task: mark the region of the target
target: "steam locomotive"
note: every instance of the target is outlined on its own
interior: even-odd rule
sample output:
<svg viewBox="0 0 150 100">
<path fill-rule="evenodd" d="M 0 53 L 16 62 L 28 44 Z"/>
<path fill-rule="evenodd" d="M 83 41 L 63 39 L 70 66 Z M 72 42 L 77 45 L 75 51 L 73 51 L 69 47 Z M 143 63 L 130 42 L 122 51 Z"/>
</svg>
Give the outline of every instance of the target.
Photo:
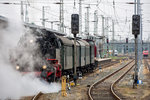
<svg viewBox="0 0 150 100">
<path fill-rule="evenodd" d="M 39 73 L 40 76 L 44 79 L 50 82 L 58 79 L 63 75 L 70 75 L 70 77 L 73 77 L 74 61 L 74 55 L 75 57 L 74 50 L 74 43 L 73 38 L 69 38 L 62 34 L 58 32 L 54 31 L 48 29 L 33 25 L 25 25 L 25 27 L 30 29 L 31 34 L 33 34 L 37 37 L 36 40 L 35 40 L 38 45 L 38 50 L 39 50 L 38 54 L 41 54 L 40 59 L 42 59 L 42 61 L 40 64 L 39 62 L 35 63 L 34 67 L 34 71 Z M 78 38 L 76 44 L 76 66 L 77 74 L 83 74 L 92 70 L 95 69 L 95 63 L 94 59 L 96 55 L 96 48 L 95 44 L 93 40 L 86 39 L 82 39 Z M 21 70 L 21 67 L 19 63 L 17 63 L 16 69 L 20 69 L 18 70 L 24 71 L 25 67 Z M 33 59 L 37 59 L 36 52 L 36 54 L 31 57 L 36 57 Z M 24 67 L 23 65 L 21 66 Z"/>
</svg>

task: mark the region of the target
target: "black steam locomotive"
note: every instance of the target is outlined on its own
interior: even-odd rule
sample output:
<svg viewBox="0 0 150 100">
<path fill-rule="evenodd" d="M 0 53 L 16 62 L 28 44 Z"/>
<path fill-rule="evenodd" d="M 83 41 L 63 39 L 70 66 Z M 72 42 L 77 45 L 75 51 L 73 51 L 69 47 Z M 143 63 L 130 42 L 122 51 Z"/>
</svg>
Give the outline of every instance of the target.
<svg viewBox="0 0 150 100">
<path fill-rule="evenodd" d="M 36 36 L 36 42 L 40 51 L 39 53 L 41 53 L 41 59 L 46 63 L 42 64 L 44 65 L 43 67 L 41 63 L 36 65 L 36 69 L 38 69 L 39 70 L 35 72 L 39 72 L 42 77 L 48 81 L 53 81 L 61 77 L 61 75 L 68 75 L 73 76 L 74 62 L 74 43 L 73 38 L 69 38 L 67 37 L 63 34 L 44 28 L 35 25 L 31 25 L 27 24 L 29 25 L 25 25 L 25 27 L 31 30 L 30 32 Z M 76 48 L 77 46 L 76 51 L 77 51 L 76 56 L 76 67 L 77 73 L 81 73 L 83 74 L 92 70 L 95 69 L 95 64 L 94 59 L 96 55 L 96 47 L 94 41 L 87 39 L 81 39 L 79 38 L 77 39 Z"/>
</svg>

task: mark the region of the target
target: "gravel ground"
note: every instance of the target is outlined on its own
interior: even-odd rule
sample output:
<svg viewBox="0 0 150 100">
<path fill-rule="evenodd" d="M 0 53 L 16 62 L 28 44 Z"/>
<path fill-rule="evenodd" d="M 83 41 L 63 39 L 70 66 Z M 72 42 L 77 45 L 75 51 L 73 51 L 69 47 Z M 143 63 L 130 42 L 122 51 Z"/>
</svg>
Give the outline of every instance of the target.
<svg viewBox="0 0 150 100">
<path fill-rule="evenodd" d="M 88 89 L 90 86 L 91 85 L 95 82 L 101 79 L 107 75 L 115 71 L 119 68 L 120 68 L 128 62 L 123 62 L 120 64 L 116 64 L 110 67 L 105 68 L 100 71 L 101 70 L 98 70 L 93 73 L 91 73 L 85 76 L 80 80 L 77 81 L 77 85 L 78 84 L 76 87 L 72 87 L 70 88 L 72 89 L 67 91 L 67 95 L 66 97 L 62 97 L 61 95 L 61 91 L 60 93 L 50 94 L 52 93 L 42 95 L 39 99 L 40 100 L 88 100 L 88 96 L 87 93 Z M 31 96 L 30 98 L 26 99 L 28 98 L 22 99 L 25 100 L 31 100 Z"/>
<path fill-rule="evenodd" d="M 125 63 L 125 62 L 121 64 L 122 65 L 118 64 L 114 65 L 110 67 L 103 69 L 100 71 L 98 70 L 95 72 L 83 77 L 80 81 L 79 79 L 78 82 L 79 85 L 75 87 L 72 87 L 70 91 L 68 91 L 67 97 L 64 97 L 60 96 L 56 99 L 53 100 L 87 100 L 89 99 L 87 94 L 88 90 L 88 89 L 90 86 L 91 85 L 95 82 L 99 80 L 108 74 L 113 72 L 117 70 L 118 68 L 122 67 Z"/>
<path fill-rule="evenodd" d="M 133 69 L 116 85 L 115 90 L 120 97 L 122 97 L 123 100 L 150 100 L 150 74 L 147 69 L 146 66 L 143 66 L 143 68 L 141 68 L 141 71 L 139 79 L 142 80 L 143 84 L 137 86 L 137 88 L 133 89 L 133 75 L 134 71 Z"/>
</svg>

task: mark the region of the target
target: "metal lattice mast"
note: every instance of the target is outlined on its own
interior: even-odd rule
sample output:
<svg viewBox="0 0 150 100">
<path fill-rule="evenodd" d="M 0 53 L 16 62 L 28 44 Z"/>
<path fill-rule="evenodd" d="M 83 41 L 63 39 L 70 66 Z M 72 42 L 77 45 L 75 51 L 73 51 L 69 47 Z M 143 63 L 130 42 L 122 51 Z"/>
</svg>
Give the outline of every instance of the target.
<svg viewBox="0 0 150 100">
<path fill-rule="evenodd" d="M 24 12 L 23 5 L 23 1 L 21 1 L 21 19 L 23 23 L 24 21 Z"/>
<path fill-rule="evenodd" d="M 102 16 L 102 35 L 104 38 L 105 33 L 104 26 L 104 16 L 102 14 L 101 18 Z"/>
<path fill-rule="evenodd" d="M 83 0 L 79 0 L 79 33 L 81 36 L 82 32 L 82 2 L 81 1 Z"/>
<path fill-rule="evenodd" d="M 63 0 L 60 0 L 60 14 L 59 18 L 60 22 L 60 26 L 59 30 L 60 32 L 64 32 L 64 15 L 63 4 Z"/>
<path fill-rule="evenodd" d="M 64 5 L 63 0 L 61 0 L 62 2 L 61 1 L 62 5 L 61 9 L 62 11 L 62 32 L 64 32 Z"/>
<path fill-rule="evenodd" d="M 87 34 L 87 13 L 85 13 L 85 34 Z"/>
<path fill-rule="evenodd" d="M 43 5 L 42 10 L 42 24 L 44 28 L 45 26 L 45 7 Z"/>
<path fill-rule="evenodd" d="M 105 18 L 106 26 L 106 37 L 109 38 L 108 35 L 109 29 L 108 31 L 109 28 L 109 24 L 108 26 L 109 22 L 108 24 L 109 18 L 107 17 Z"/>
<path fill-rule="evenodd" d="M 87 25 L 86 23 L 87 26 L 87 30 L 86 28 L 87 32 L 87 35 L 89 35 L 89 10 L 90 6 L 86 7 L 87 9 L 87 21 L 86 19 L 87 23 L 86 21 Z"/>
<path fill-rule="evenodd" d="M 29 22 L 28 13 L 27 3 L 26 2 L 26 6 L 25 17 L 25 22 L 28 23 Z"/>
<path fill-rule="evenodd" d="M 94 35 L 98 35 L 98 19 L 97 14 L 97 10 L 95 10 L 94 15 Z"/>
<path fill-rule="evenodd" d="M 112 20 L 112 42 L 113 46 L 112 44 L 113 55 L 114 57 L 114 39 L 115 33 L 114 24 L 114 20 Z"/>
<path fill-rule="evenodd" d="M 104 49 L 104 38 L 105 34 L 104 25 L 104 17 L 105 16 L 101 15 L 102 19 L 102 38 L 103 36 L 102 41 L 102 47 L 101 51 L 102 49 L 101 56 L 102 57 L 103 57 Z"/>
</svg>

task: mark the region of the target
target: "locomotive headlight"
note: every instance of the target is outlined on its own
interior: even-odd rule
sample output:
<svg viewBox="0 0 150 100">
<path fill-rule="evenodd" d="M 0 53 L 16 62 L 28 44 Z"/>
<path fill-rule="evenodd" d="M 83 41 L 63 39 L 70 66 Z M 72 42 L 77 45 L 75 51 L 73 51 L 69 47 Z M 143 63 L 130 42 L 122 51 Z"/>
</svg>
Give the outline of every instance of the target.
<svg viewBox="0 0 150 100">
<path fill-rule="evenodd" d="M 30 40 L 30 43 L 33 43 L 33 40 Z"/>
<path fill-rule="evenodd" d="M 16 66 L 16 70 L 19 70 L 20 67 L 18 66 Z"/>
<path fill-rule="evenodd" d="M 41 68 L 46 69 L 48 67 L 45 65 Z"/>
</svg>

